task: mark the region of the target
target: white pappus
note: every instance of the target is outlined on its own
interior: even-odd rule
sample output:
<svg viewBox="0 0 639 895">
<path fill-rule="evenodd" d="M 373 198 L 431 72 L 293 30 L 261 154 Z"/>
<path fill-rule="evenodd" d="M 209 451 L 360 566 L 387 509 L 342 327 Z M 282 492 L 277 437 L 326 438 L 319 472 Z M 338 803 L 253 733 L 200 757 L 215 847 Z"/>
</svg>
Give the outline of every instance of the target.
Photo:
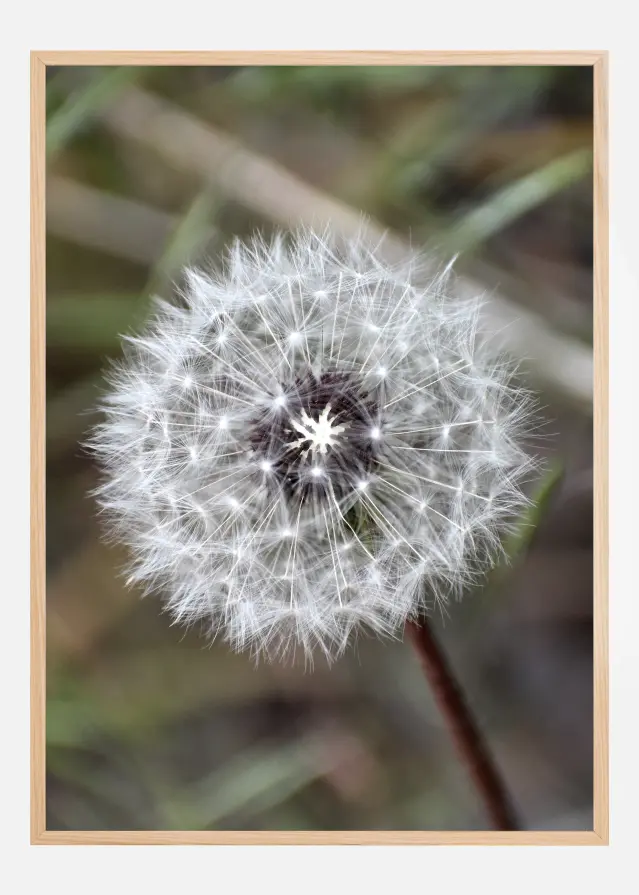
<svg viewBox="0 0 639 895">
<path fill-rule="evenodd" d="M 141 335 L 125 339 L 124 358 L 113 368 L 104 419 L 90 440 L 105 475 L 97 495 L 114 534 L 131 548 L 130 580 L 162 593 L 174 619 L 184 623 L 202 622 L 237 648 L 278 655 L 300 646 L 308 657 L 318 648 L 330 659 L 339 654 L 360 625 L 382 634 L 397 634 L 406 620 L 458 594 L 498 556 L 501 538 L 527 501 L 520 486 L 535 464 L 521 445 L 530 430 L 532 401 L 513 379 L 513 364 L 492 351 L 479 329 L 479 301 L 463 301 L 450 294 L 450 271 L 429 274 L 417 255 L 391 267 L 364 237 L 347 242 L 303 229 L 292 236 L 234 244 L 221 271 L 188 270 L 180 303 L 157 303 L 155 316 Z"/>
</svg>

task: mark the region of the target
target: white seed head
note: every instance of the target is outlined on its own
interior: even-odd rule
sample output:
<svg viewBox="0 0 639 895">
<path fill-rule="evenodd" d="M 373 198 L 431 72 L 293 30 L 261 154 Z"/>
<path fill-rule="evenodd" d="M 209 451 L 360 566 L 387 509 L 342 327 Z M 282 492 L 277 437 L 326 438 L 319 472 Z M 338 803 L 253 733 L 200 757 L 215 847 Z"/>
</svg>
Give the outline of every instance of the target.
<svg viewBox="0 0 639 895">
<path fill-rule="evenodd" d="M 158 302 L 156 315 L 143 334 L 125 340 L 125 358 L 114 368 L 103 421 L 91 440 L 105 473 L 98 497 L 117 535 L 132 548 L 131 580 L 163 593 L 174 618 L 187 624 L 202 621 L 236 648 L 278 654 L 299 645 L 309 657 L 317 647 L 333 659 L 362 624 L 380 634 L 396 634 L 408 618 L 459 593 L 496 559 L 503 534 L 526 502 L 520 483 L 535 465 L 520 445 L 530 429 L 531 399 L 514 383 L 512 364 L 493 353 L 479 329 L 478 301 L 462 301 L 449 294 L 450 274 L 427 273 L 415 257 L 389 267 L 363 237 L 347 243 L 303 230 L 288 242 L 281 234 L 269 242 L 235 243 L 223 272 L 188 271 L 181 305 Z"/>
</svg>

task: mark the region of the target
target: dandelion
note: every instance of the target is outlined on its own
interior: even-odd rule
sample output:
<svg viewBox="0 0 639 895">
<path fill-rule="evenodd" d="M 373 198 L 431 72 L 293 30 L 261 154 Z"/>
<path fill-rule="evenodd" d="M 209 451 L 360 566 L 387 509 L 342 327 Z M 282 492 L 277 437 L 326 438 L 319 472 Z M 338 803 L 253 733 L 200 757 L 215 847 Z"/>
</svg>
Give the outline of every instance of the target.
<svg viewBox="0 0 639 895">
<path fill-rule="evenodd" d="M 361 626 L 391 636 L 422 612 L 453 598 L 497 559 L 503 535 L 526 503 L 521 484 L 534 464 L 521 445 L 529 427 L 531 401 L 515 382 L 512 364 L 493 351 L 479 328 L 479 301 L 463 301 L 450 294 L 450 270 L 429 274 L 417 256 L 390 267 L 363 236 L 350 242 L 302 230 L 289 240 L 282 235 L 232 246 L 222 272 L 187 271 L 181 303 L 159 303 L 146 332 L 126 339 L 124 360 L 113 371 L 104 409 L 106 416 L 91 440 L 105 472 L 98 496 L 116 536 L 131 547 L 130 580 L 162 593 L 176 622 L 202 622 L 237 648 L 278 655 L 299 645 L 307 656 L 319 648 L 329 659 L 338 655 Z"/>
</svg>

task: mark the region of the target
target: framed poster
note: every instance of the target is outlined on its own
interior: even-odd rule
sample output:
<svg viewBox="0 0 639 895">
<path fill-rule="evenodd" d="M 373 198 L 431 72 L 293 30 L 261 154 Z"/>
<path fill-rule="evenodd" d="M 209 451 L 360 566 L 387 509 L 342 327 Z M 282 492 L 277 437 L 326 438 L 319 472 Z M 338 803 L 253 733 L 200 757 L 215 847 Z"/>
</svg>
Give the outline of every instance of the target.
<svg viewBox="0 0 639 895">
<path fill-rule="evenodd" d="M 32 54 L 32 837 L 33 843 L 436 843 L 593 844 L 608 841 L 607 700 L 607 190 L 606 55 L 602 53 L 214 53 L 44 52 Z"/>
</svg>

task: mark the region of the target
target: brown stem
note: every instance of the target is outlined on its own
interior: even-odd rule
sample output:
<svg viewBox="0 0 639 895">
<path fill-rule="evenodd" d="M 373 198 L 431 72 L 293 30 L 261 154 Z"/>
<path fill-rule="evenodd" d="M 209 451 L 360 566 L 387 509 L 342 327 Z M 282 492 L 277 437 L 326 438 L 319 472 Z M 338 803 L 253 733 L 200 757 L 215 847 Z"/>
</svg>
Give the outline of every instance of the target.
<svg viewBox="0 0 639 895">
<path fill-rule="evenodd" d="M 409 622 L 407 628 L 419 657 L 435 698 L 450 730 L 452 737 L 467 768 L 495 830 L 517 830 L 519 826 L 506 789 L 450 667 L 425 617 L 421 622 Z"/>
</svg>

